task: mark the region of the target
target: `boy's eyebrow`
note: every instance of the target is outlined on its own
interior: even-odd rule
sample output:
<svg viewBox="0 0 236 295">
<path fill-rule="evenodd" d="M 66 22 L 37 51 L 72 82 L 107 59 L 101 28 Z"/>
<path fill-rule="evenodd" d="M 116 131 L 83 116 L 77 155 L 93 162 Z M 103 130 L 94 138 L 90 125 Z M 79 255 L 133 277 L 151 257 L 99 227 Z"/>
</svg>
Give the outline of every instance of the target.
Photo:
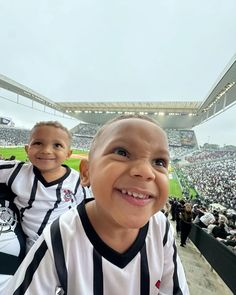
<svg viewBox="0 0 236 295">
<path fill-rule="evenodd" d="M 107 146 L 108 148 L 112 145 L 116 145 L 122 147 L 129 147 L 131 144 L 130 140 L 125 140 L 122 136 L 122 134 L 120 137 L 113 139 L 107 142 Z M 170 156 L 170 154 L 167 146 L 167 148 L 158 147 L 154 152 L 155 153 L 159 153 L 166 154 L 169 158 Z"/>
</svg>

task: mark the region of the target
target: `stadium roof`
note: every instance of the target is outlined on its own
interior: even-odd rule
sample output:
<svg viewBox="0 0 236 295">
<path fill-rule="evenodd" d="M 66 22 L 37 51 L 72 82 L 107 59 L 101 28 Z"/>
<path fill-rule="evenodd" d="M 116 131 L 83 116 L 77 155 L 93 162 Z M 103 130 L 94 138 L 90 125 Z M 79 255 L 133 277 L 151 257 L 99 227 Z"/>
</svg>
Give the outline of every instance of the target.
<svg viewBox="0 0 236 295">
<path fill-rule="evenodd" d="M 108 102 L 55 102 L 32 90 L 27 87 L 16 82 L 3 75 L 0 75 L 0 87 L 8 90 L 17 94 L 17 99 L 20 104 L 20 96 L 28 98 L 32 101 L 32 106 L 34 109 L 34 103 L 38 103 L 43 105 L 56 111 L 75 118 L 79 120 L 87 123 L 102 124 L 118 114 L 125 113 L 141 113 L 146 114 L 158 120 L 163 128 L 174 128 L 179 129 L 192 128 L 224 111 L 235 104 L 236 100 L 236 56 L 235 56 L 223 72 L 221 76 L 217 81 L 207 97 L 204 101 L 176 101 L 162 102 L 164 101 L 150 102 L 146 101 L 140 102 L 116 102 L 112 101 Z"/>
<path fill-rule="evenodd" d="M 201 103 L 199 102 L 191 102 L 185 101 L 187 102 L 99 102 L 101 103 L 93 102 L 85 102 L 79 103 L 67 102 L 57 103 L 61 106 L 66 109 L 67 114 L 80 119 L 81 120 L 88 123 L 101 124 L 105 123 L 105 122 L 118 114 L 127 113 L 136 113 L 145 114 L 157 119 L 164 128 L 193 128 L 193 119 Z"/>
</svg>

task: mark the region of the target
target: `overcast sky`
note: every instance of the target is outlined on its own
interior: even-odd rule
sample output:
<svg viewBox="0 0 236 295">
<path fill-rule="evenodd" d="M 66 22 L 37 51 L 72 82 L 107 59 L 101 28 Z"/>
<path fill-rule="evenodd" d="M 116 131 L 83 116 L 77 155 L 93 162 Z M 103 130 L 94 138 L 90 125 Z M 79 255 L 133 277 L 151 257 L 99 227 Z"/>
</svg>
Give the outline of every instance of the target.
<svg viewBox="0 0 236 295">
<path fill-rule="evenodd" d="M 236 0 L 201 0 L 197 1 L 185 0 L 174 1 L 162 0 L 152 0 L 142 1 L 138 0 L 100 1 L 90 0 L 78 1 L 52 0 L 48 1 L 18 0 L 6 1 L 0 0 L 0 73 L 55 101 L 196 101 L 201 101 L 205 99 L 228 64 L 236 54 Z M 221 144 L 236 144 L 235 128 L 236 120 L 236 105 L 209 122 L 194 129 L 200 144 L 207 142 Z M 37 121 L 55 119 L 38 111 L 34 111 L 1 98 L 3 92 L 0 88 L 0 114 L 13 118 L 17 125 L 30 128 Z M 70 128 L 77 124 L 76 120 L 56 118 Z"/>
</svg>

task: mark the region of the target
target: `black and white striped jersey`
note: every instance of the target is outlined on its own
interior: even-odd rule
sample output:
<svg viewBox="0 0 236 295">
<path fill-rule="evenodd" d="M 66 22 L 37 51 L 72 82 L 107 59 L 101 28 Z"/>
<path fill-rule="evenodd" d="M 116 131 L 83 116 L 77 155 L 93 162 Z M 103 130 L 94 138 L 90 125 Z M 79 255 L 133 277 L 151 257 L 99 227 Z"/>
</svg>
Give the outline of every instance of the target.
<svg viewBox="0 0 236 295">
<path fill-rule="evenodd" d="M 140 229 L 138 236 L 135 241 L 125 253 L 121 254 L 112 249 L 102 241 L 93 228 L 86 213 L 84 200 L 77 208 L 73 208 L 50 225 L 45 230 L 26 257 L 7 289 L 5 294 L 13 295 L 22 294 L 63 294 L 57 292 L 59 286 L 64 286 L 65 294 L 72 295 L 121 295 L 119 294 L 130 295 L 138 294 L 143 295 L 171 294 L 185 295 L 189 293 L 183 268 L 176 250 L 173 229 L 164 215 L 160 211 L 152 217 L 147 225 Z"/>
<path fill-rule="evenodd" d="M 0 182 L 0 294 L 4 294 L 3 288 L 4 290 L 8 282 L 19 266 L 23 259 L 25 255 L 25 238 L 19 222 L 18 221 L 18 213 L 17 209 L 13 203 L 12 200 L 14 196 L 7 186 Z"/>
<path fill-rule="evenodd" d="M 30 163 L 26 163 L 17 161 L 0 161 L 0 182 L 5 183 L 12 190 L 15 195 L 14 202 L 20 213 L 21 224 L 24 232 L 29 239 L 36 240 L 37 238 L 42 232 L 46 225 L 50 223 L 62 214 L 78 204 L 85 198 L 86 194 L 85 190 L 80 186 L 80 173 L 66 166 L 67 172 L 63 177 L 52 182 L 46 182 L 39 170 Z"/>
</svg>

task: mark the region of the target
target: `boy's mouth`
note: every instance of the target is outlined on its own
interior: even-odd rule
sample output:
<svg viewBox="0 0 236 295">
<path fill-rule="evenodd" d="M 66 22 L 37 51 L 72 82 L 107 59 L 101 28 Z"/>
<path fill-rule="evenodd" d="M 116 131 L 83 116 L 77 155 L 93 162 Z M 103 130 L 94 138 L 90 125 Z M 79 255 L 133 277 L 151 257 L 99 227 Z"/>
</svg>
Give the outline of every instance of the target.
<svg viewBox="0 0 236 295">
<path fill-rule="evenodd" d="M 48 161 L 52 160 L 56 160 L 53 158 L 49 158 L 39 157 L 36 159 L 41 160 Z"/>
<path fill-rule="evenodd" d="M 125 189 L 121 189 L 121 192 L 122 194 L 132 196 L 133 198 L 142 199 L 148 199 L 153 197 L 148 194 L 145 194 L 143 193 L 130 191 Z"/>
</svg>

